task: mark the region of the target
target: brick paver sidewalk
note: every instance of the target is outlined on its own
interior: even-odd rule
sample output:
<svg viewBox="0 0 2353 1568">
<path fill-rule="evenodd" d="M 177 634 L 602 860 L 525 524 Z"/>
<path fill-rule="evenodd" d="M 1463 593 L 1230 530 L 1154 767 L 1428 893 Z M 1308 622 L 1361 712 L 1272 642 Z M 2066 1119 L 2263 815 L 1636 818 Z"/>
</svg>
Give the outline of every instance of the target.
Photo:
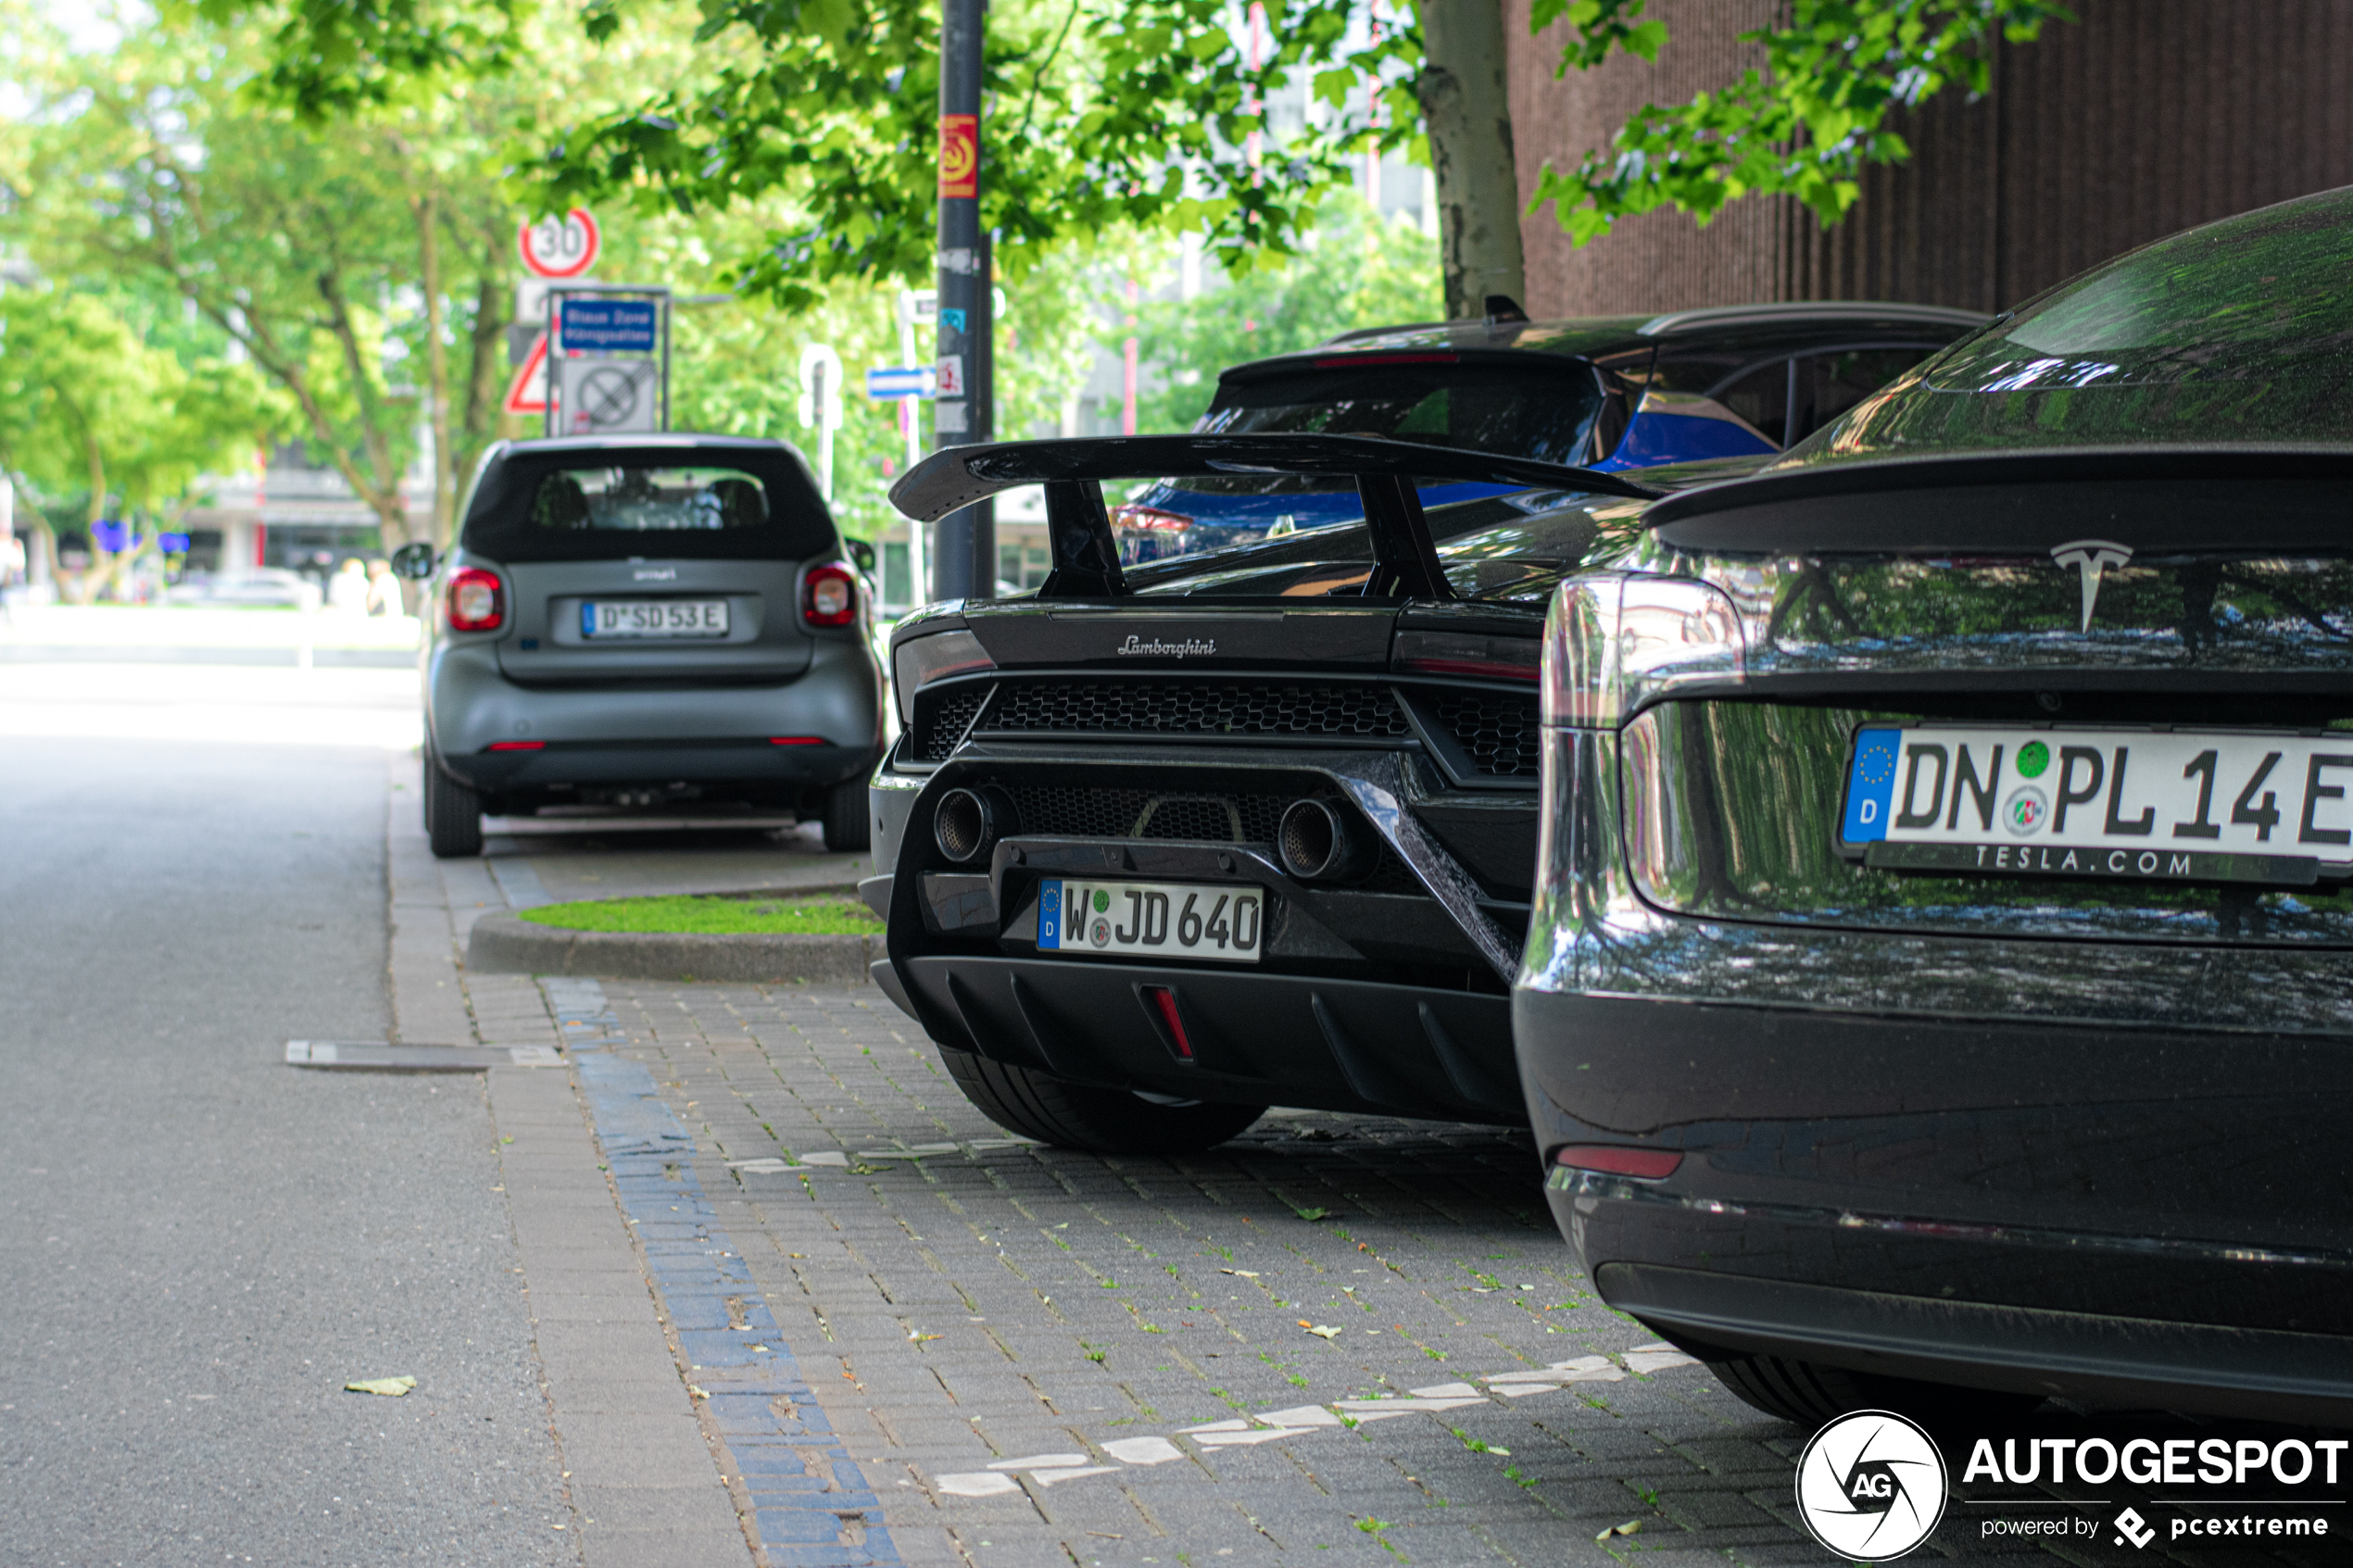
<svg viewBox="0 0 2353 1568">
<path fill-rule="evenodd" d="M 1757 1415 L 1590 1293 L 1543 1208 L 1527 1136 L 1487 1128 L 1308 1113 L 1277 1114 L 1219 1151 L 1190 1160 L 1104 1159 L 1020 1144 L 968 1106 L 914 1026 L 872 990 L 603 983 L 604 1014 L 572 1029 L 644 1065 L 696 1141 L 693 1173 L 832 1424 L 875 1493 L 892 1542 L 909 1563 L 1518 1562 L 1823 1562 L 1793 1517 L 1791 1468 L 1805 1434 Z M 2051 1561 L 2039 1550 L 1978 1542 L 1955 1514 L 1926 1550 L 1979 1561 Z M 2067 1549 L 2071 1562 L 2122 1561 L 2103 1543 Z"/>
</svg>

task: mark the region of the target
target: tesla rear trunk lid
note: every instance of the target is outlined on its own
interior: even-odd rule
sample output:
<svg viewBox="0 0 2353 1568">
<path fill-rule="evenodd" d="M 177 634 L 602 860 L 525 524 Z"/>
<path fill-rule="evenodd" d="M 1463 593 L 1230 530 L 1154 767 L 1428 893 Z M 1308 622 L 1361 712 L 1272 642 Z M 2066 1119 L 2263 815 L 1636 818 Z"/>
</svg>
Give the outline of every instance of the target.
<svg viewBox="0 0 2353 1568">
<path fill-rule="evenodd" d="M 2011 936 L 2353 947 L 2353 822 L 2343 822 L 2353 785 L 2353 531 L 2343 522 L 2343 482 L 2279 463 L 2270 475 L 2217 461 L 2171 474 L 2162 457 L 2094 483 L 2088 462 L 1910 494 L 1818 494 L 1751 508 L 1662 504 L 1642 564 L 1709 579 L 1737 606 L 1746 664 L 1737 686 L 1680 696 L 1640 714 L 1621 734 L 1621 810 L 1631 873 L 1645 900 L 1677 913 L 1738 920 Z"/>
</svg>

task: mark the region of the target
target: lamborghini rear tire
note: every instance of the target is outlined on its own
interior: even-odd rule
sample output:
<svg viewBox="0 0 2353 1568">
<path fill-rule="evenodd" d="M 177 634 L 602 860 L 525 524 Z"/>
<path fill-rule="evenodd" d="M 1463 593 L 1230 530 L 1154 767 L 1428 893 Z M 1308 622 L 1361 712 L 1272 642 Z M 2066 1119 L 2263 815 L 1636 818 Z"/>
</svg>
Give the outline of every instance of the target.
<svg viewBox="0 0 2353 1568">
<path fill-rule="evenodd" d="M 1054 1146 L 1104 1154 L 1170 1155 L 1199 1153 L 1229 1140 L 1260 1120 L 1266 1107 L 1204 1102 L 1164 1104 L 1126 1091 L 1078 1085 L 1026 1068 L 996 1062 L 966 1051 L 942 1048 L 941 1055 L 951 1077 L 974 1106 L 1005 1130 Z"/>
</svg>

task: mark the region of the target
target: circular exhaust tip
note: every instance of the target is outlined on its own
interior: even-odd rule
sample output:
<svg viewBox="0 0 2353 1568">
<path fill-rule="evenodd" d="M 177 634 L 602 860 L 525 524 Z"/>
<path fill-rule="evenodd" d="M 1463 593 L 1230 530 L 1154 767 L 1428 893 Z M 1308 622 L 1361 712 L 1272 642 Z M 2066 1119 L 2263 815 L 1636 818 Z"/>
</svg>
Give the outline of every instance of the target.
<svg viewBox="0 0 2353 1568">
<path fill-rule="evenodd" d="M 939 849 L 950 860 L 962 864 L 981 858 L 993 847 L 1003 826 L 999 809 L 987 795 L 970 788 L 959 787 L 948 791 L 941 798 L 935 814 L 935 839 Z"/>
<path fill-rule="evenodd" d="M 1369 848 L 1353 822 L 1329 801 L 1305 797 L 1287 808 L 1279 822 L 1278 854 L 1287 872 L 1303 881 L 1331 880 L 1354 874 L 1368 856 Z"/>
</svg>

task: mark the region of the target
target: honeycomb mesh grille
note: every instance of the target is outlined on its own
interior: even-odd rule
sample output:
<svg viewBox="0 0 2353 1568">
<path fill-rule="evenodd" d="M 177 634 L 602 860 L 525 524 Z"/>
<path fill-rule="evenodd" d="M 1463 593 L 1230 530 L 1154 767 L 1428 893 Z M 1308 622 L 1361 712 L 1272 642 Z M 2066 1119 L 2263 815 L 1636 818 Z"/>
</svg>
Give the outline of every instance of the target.
<svg viewBox="0 0 2353 1568">
<path fill-rule="evenodd" d="M 972 685 L 953 689 L 932 699 L 926 711 L 919 713 L 917 755 L 925 761 L 947 760 L 968 727 L 989 690 L 986 685 Z"/>
<path fill-rule="evenodd" d="M 1290 797 L 1265 795 L 1214 796 L 1160 794 L 1148 790 L 1034 784 L 1003 785 L 1013 801 L 1023 834 L 1059 836 L 1225 842 L 1272 842 Z"/>
<path fill-rule="evenodd" d="M 1039 682 L 1011 684 L 986 725 L 988 733 L 1054 733 L 1288 735 L 1378 738 L 1403 737 L 1410 733 L 1401 706 L 1388 690 L 1370 686 L 1224 682 Z"/>
<path fill-rule="evenodd" d="M 1441 695 L 1434 704 L 1441 724 L 1456 738 L 1480 772 L 1496 776 L 1534 778 L 1539 773 L 1541 745 L 1539 707 L 1534 697 L 1481 691 L 1460 691 Z"/>
</svg>

